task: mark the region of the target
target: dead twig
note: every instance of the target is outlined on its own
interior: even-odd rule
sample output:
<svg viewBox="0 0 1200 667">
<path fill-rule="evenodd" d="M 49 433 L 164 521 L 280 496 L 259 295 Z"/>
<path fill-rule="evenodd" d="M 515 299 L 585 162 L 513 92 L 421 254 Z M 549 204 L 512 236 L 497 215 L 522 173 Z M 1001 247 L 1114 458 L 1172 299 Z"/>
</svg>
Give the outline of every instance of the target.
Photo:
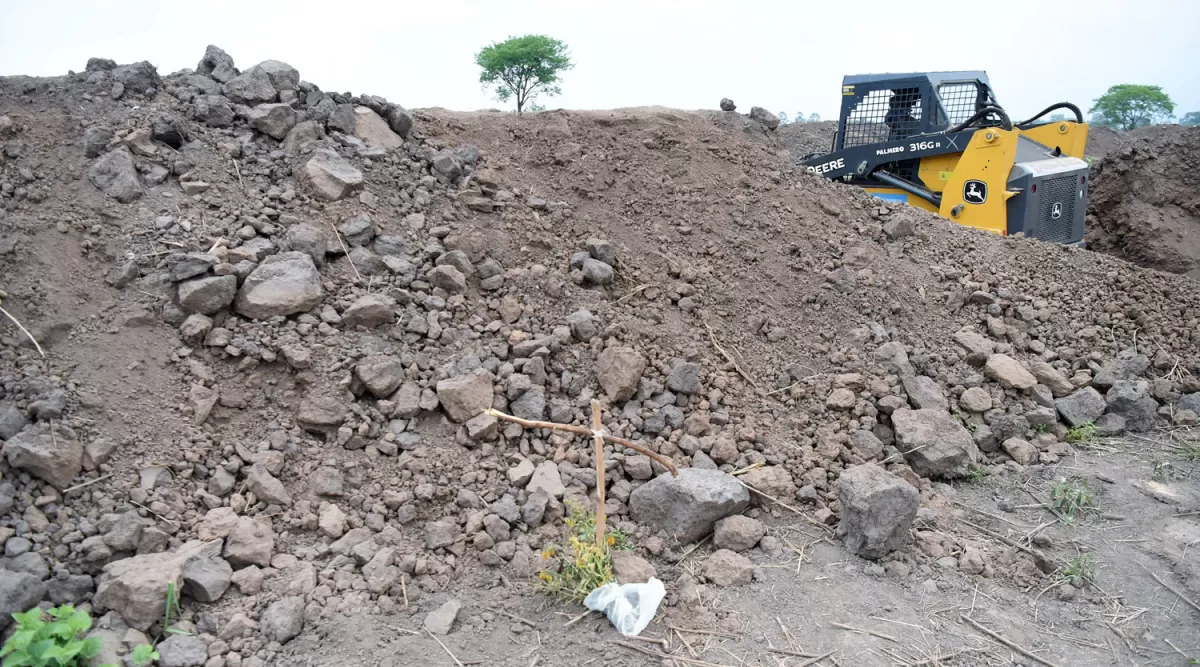
<svg viewBox="0 0 1200 667">
<path fill-rule="evenodd" d="M 756 382 L 744 371 L 733 357 L 718 343 L 712 328 L 706 321 L 705 326 L 708 331 L 712 345 L 732 364 L 736 372 L 744 378 L 755 389 L 759 388 Z"/>
<path fill-rule="evenodd" d="M 484 413 L 499 419 L 516 423 L 526 428 L 541 428 L 562 431 L 585 436 L 599 436 L 605 441 L 625 447 L 647 456 L 656 461 L 668 469 L 674 476 L 678 476 L 678 469 L 671 460 L 628 440 L 603 432 L 598 433 L 585 427 L 575 425 L 524 419 L 503 413 L 491 408 Z"/>
<path fill-rule="evenodd" d="M 679 632 L 683 632 L 691 634 L 712 636 L 730 639 L 738 639 L 738 636 L 733 634 L 713 631 L 690 629 L 669 625 L 668 628 Z"/>
<path fill-rule="evenodd" d="M 459 667 L 465 667 L 463 663 L 451 652 L 447 646 L 430 631 L 426 630 L 427 634 L 437 642 L 438 644 L 454 662 Z"/>
<path fill-rule="evenodd" d="M 243 189 L 245 188 L 241 173 L 239 164 L 235 158 L 231 160 L 235 169 L 235 173 L 239 183 L 239 186 Z"/>
<path fill-rule="evenodd" d="M 179 526 L 176 522 L 169 520 L 143 505 L 131 500 L 128 500 L 131 504 L 146 511 L 158 519 L 162 521 L 178 528 Z"/>
<path fill-rule="evenodd" d="M 112 477 L 116 473 L 111 473 L 85 482 L 68 488 L 63 491 L 63 495 L 92 485 Z"/>
<path fill-rule="evenodd" d="M 1012 521 L 1001 516 L 990 513 L 964 504 L 957 501 L 950 500 L 952 504 L 961 508 L 967 510 L 1001 521 L 1022 529 L 1026 528 L 1026 526 Z"/>
<path fill-rule="evenodd" d="M 637 294 L 653 286 L 653 284 L 642 284 L 635 288 L 631 291 L 616 300 L 615 303 L 621 303 L 632 297 Z"/>
<path fill-rule="evenodd" d="M 795 667 L 808 667 L 828 658 L 833 655 L 835 651 L 830 651 L 823 655 L 817 656 L 803 662 L 797 664 Z"/>
<path fill-rule="evenodd" d="M 900 643 L 895 638 L 885 634 L 869 630 L 859 628 L 835 622 L 833 622 L 830 626 L 837 628 L 857 633 L 873 636 L 891 641 L 896 643 Z"/>
<path fill-rule="evenodd" d="M 46 357 L 45 353 L 38 342 L 34 337 L 15 317 L 2 307 L 0 307 L 0 312 L 8 318 L 33 344 L 43 359 Z"/>
<path fill-rule="evenodd" d="M 592 613 L 594 613 L 590 610 L 589 610 L 569 620 L 563 627 L 570 627 L 582 620 Z"/>
<path fill-rule="evenodd" d="M 1200 605 L 1188 598 L 1179 590 L 1167 583 L 1145 565 L 1139 562 L 1138 564 L 1144 569 L 1161 585 L 1195 610 L 1200 612 Z"/>
<path fill-rule="evenodd" d="M 338 240 L 346 257 L 358 279 L 361 283 L 362 277 L 350 256 L 348 248 L 340 233 L 331 221 L 330 226 Z"/>
<path fill-rule="evenodd" d="M 501 609 L 493 608 L 492 611 L 522 623 L 532 628 L 540 627 L 536 623 L 524 618 Z"/>
<path fill-rule="evenodd" d="M 827 526 L 808 516 L 798 509 L 789 505 L 778 499 L 765 493 L 754 487 L 738 479 L 738 483 L 753 492 L 769 500 L 770 500 L 801 517 L 813 524 L 832 534 L 835 530 Z"/>
<path fill-rule="evenodd" d="M 420 636 L 421 632 L 391 625 L 383 625 L 391 630 L 408 634 L 416 636 Z"/>
<path fill-rule="evenodd" d="M 968 616 L 960 615 L 960 619 L 965 621 L 981 632 L 989 636 L 1000 643 L 1017 652 L 1048 667 L 1059 667 L 1058 665 L 1043 658 L 1035 654 L 1021 646 L 1011 641 L 1004 638 L 976 621 Z"/>
<path fill-rule="evenodd" d="M 765 650 L 769 652 L 793 657 L 808 658 L 814 658 L 821 659 L 822 656 L 778 648 L 769 647 Z"/>
</svg>

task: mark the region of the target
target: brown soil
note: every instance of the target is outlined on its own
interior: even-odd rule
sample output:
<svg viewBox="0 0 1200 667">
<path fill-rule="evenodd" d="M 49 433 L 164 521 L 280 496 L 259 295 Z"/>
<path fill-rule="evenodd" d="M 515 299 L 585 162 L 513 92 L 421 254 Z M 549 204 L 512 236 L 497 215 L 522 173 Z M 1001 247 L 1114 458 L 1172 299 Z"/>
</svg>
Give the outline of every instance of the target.
<svg viewBox="0 0 1200 667">
<path fill-rule="evenodd" d="M 1200 288 L 1186 277 L 1147 271 L 1110 256 L 967 230 L 915 209 L 890 207 L 856 189 L 798 173 L 791 162 L 816 136 L 776 135 L 740 114 L 655 108 L 526 114 L 421 112 L 405 145 L 376 160 L 340 150 L 364 174 L 366 195 L 323 204 L 304 188 L 301 159 L 242 124 L 220 130 L 192 120 L 171 79 L 153 99 L 109 99 L 110 80 L 79 75 L 50 79 L 0 78 L 0 179 L 0 278 L 4 307 L 32 329 L 48 353 L 44 361 L 15 328 L 0 323 L 0 398 L 23 410 L 55 388 L 68 393 L 67 411 L 53 423 L 89 443 L 102 438 L 120 443 L 112 459 L 74 481 L 101 481 L 63 496 L 40 480 L 0 462 L 15 503 L 0 525 L 29 540 L 55 570 L 99 576 L 106 561 L 67 535 L 93 533 L 106 513 L 135 511 L 169 534 L 171 549 L 192 538 L 212 503 L 273 524 L 275 556 L 260 593 L 227 592 L 216 604 L 185 600 L 185 619 L 209 646 L 209 665 L 451 665 L 453 659 L 420 627 L 425 615 L 450 598 L 465 605 L 444 646 L 464 663 L 515 666 L 673 664 L 620 646 L 604 618 L 563 625 L 582 610 L 533 593 L 538 550 L 563 538 L 557 501 L 541 527 L 514 521 L 504 549 L 478 527 L 448 548 L 426 549 L 424 525 L 444 519 L 461 528 L 507 496 L 527 500 L 506 473 L 520 459 L 557 461 L 570 497 L 586 500 L 592 460 L 587 444 L 517 427 L 479 444 L 434 408 L 397 427 L 382 402 L 363 395 L 352 370 L 365 354 L 388 353 L 403 359 L 406 378 L 432 393 L 437 381 L 476 366 L 494 371 L 498 408 L 517 391 L 509 351 L 524 339 L 550 338 L 581 307 L 598 316 L 602 333 L 590 342 L 565 342 L 545 356 L 545 399 L 563 401 L 568 422 L 588 424 L 597 354 L 611 345 L 631 346 L 648 360 L 642 393 L 624 405 L 605 400 L 605 425 L 687 466 L 696 460 L 679 448 L 684 429 L 649 430 L 668 375 L 679 358 L 701 364 L 704 392 L 675 401 L 685 413 L 710 420 L 705 452 L 717 437 L 738 443 L 724 470 L 777 465 L 813 495 L 749 511 L 769 525 L 780 549 L 754 548 L 755 583 L 726 589 L 704 581 L 702 564 L 712 548 L 671 544 L 633 522 L 616 489 L 638 486 L 620 450 L 608 452 L 609 514 L 657 567 L 669 599 L 646 635 L 667 640 L 672 656 L 721 665 L 794 665 L 804 661 L 768 649 L 835 655 L 820 665 L 1033 664 L 959 619 L 965 614 L 1057 665 L 1180 664 L 1196 654 L 1196 613 L 1147 573 L 1151 570 L 1192 600 L 1200 596 L 1200 570 L 1187 552 L 1199 537 L 1197 471 L 1181 454 L 1187 428 L 1080 448 L 1059 423 L 1039 434 L 1070 452 L 1021 467 L 1001 450 L 984 457 L 977 482 L 945 483 L 917 477 L 896 450 L 881 398 L 908 400 L 900 380 L 874 354 L 887 341 L 901 342 L 917 372 L 936 381 L 954 411 L 966 386 L 985 386 L 1000 406 L 970 424 L 1033 411 L 1034 398 L 983 378 L 951 336 L 971 326 L 1016 358 L 1054 360 L 1083 381 L 1116 356 L 1149 351 L 1163 428 L 1180 396 L 1200 389 Z M 268 238 L 304 220 L 323 230 L 367 211 L 380 235 L 398 236 L 420 277 L 413 283 L 387 271 L 367 277 L 338 252 L 321 273 L 325 301 L 311 313 L 262 321 L 221 310 L 212 323 L 231 334 L 224 346 L 182 339 L 176 289 L 165 276 L 167 255 Z M 836 525 L 840 471 L 866 461 L 845 443 L 859 429 L 873 430 L 886 446 L 874 459 L 920 487 L 922 509 L 912 544 L 875 564 L 850 555 L 816 516 Z M 174 174 L 129 205 L 107 198 L 90 183 L 82 139 L 87 126 L 141 129 L 162 111 L 183 118 L 193 142 L 136 159 L 143 170 L 166 165 Z M 333 555 L 316 515 L 330 501 L 345 511 L 351 527 L 399 531 L 394 547 L 407 585 L 371 593 L 355 559 Z M 451 295 L 420 282 L 449 245 L 476 234 L 505 271 L 502 288 Z M 253 633 L 226 642 L 215 637 L 236 612 L 258 620 L 271 602 L 294 594 L 306 602 L 304 633 L 282 646 Z M 1086 552 L 1100 565 L 1094 585 L 1075 589 L 1038 570 L 1029 555 L 971 522 L 1014 541 L 1040 533 L 1035 545 L 1060 566 Z M 1100 509 L 1073 522 L 1058 521 L 1038 505 L 1059 475 L 1085 480 L 1100 496 Z M 611 287 L 587 287 L 568 263 L 593 237 L 617 246 L 617 280 Z M 326 439 L 299 428 L 294 417 L 305 397 L 335 395 L 349 415 L 341 431 Z M 295 502 L 269 505 L 246 491 L 248 460 L 273 452 L 283 457 L 279 478 Z M 395 297 L 400 325 L 369 331 L 344 326 L 339 315 L 367 293 Z M 471 144 L 482 150 L 477 167 L 456 181 L 438 179 L 429 166 L 436 152 Z M 347 488 L 340 498 L 317 497 L 311 483 L 320 467 L 339 470 Z M 827 405 L 827 395 L 856 373 L 864 384 L 849 411 Z M 194 418 L 196 384 L 222 396 L 207 420 Z M 282 348 L 299 344 L 313 355 L 308 369 L 285 363 Z M 132 260 L 139 278 L 121 290 L 105 279 Z M 192 198 L 181 192 L 180 172 L 213 185 Z M 217 470 L 240 477 L 234 489 L 211 492 Z M 142 472 L 158 466 L 172 473 L 145 489 Z M 911 225 L 915 233 L 888 237 L 884 226 Z M 833 622 L 885 635 L 862 635 Z"/>
</svg>

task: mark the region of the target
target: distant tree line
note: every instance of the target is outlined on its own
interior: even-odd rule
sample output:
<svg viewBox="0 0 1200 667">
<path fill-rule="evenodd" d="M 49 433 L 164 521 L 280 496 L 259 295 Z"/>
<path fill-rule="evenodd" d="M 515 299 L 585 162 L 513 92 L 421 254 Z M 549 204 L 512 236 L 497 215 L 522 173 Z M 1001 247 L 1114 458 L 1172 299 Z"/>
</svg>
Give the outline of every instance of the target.
<svg viewBox="0 0 1200 667">
<path fill-rule="evenodd" d="M 795 115 L 790 117 L 786 112 L 781 111 L 777 115 L 780 120 L 780 124 L 799 123 L 811 123 L 820 122 L 821 118 L 819 114 L 815 113 L 810 114 L 806 119 L 803 112 L 796 112 Z"/>
</svg>

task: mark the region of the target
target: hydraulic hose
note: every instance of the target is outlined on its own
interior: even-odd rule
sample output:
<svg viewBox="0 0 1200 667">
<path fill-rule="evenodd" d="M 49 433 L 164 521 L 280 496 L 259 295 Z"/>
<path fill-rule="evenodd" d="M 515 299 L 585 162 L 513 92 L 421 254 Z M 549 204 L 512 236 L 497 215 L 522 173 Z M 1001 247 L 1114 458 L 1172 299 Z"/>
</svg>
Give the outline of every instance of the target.
<svg viewBox="0 0 1200 667">
<path fill-rule="evenodd" d="M 980 119 L 992 114 L 996 114 L 1001 118 L 1001 128 L 1007 131 L 1012 130 L 1013 126 L 1009 117 L 1003 109 L 997 106 L 989 106 L 981 109 L 965 121 L 945 131 L 946 134 L 956 133 L 967 128 Z"/>
<path fill-rule="evenodd" d="M 1083 115 L 1078 106 L 1068 102 L 1059 102 L 1048 107 L 1027 120 L 1016 124 L 1017 129 L 1025 129 L 1030 126 L 1036 121 L 1051 112 L 1060 109 L 1066 109 L 1070 111 L 1075 115 L 1077 123 L 1084 123 Z"/>
</svg>

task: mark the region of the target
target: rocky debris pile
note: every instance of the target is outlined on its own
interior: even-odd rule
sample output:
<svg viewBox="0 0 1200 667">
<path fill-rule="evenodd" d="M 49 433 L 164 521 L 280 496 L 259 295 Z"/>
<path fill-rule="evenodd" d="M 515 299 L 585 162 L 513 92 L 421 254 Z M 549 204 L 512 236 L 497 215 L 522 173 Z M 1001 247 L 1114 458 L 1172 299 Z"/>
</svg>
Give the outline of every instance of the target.
<svg viewBox="0 0 1200 667">
<path fill-rule="evenodd" d="M 1136 131 L 1134 136 L 1122 137 L 1118 145 L 1110 147 L 1105 156 L 1091 167 L 1086 241 L 1089 248 L 1116 256 L 1149 268 L 1200 277 L 1200 208 L 1194 195 L 1200 183 L 1197 168 L 1200 164 L 1200 128 L 1171 125 L 1163 125 Z"/>
<path fill-rule="evenodd" d="M 98 61 L 81 73 L 41 82 L 0 81 L 0 116 L 7 117 L 0 176 L 4 222 L 20 217 L 21 239 L 66 236 L 85 248 L 95 275 L 77 276 L 116 305 L 71 333 L 84 341 L 135 329 L 161 367 L 116 379 L 149 387 L 117 410 L 115 390 L 57 357 L 72 345 L 37 308 L 28 313 L 52 357 L 47 362 L 5 329 L 0 364 L 2 566 L 0 580 L 14 609 L 36 598 L 92 604 L 121 632 L 154 629 L 169 582 L 184 593 L 185 618 L 210 657 L 231 665 L 269 665 L 312 625 L 340 613 L 411 613 L 434 633 L 480 630 L 483 615 L 447 597 L 446 585 L 530 576 L 543 566 L 537 552 L 560 541 L 570 504 L 590 504 L 597 486 L 592 449 L 567 435 L 499 421 L 486 410 L 590 427 L 592 398 L 602 400 L 604 428 L 676 462 L 678 478 L 645 456 L 611 445 L 604 450 L 606 514 L 651 557 L 675 564 L 689 544 L 711 534 L 716 550 L 697 573 L 716 587 L 753 583 L 757 554 L 778 554 L 781 542 L 766 529 L 781 502 L 795 504 L 861 554 L 894 572 L 935 559 L 929 533 L 906 545 L 916 499 L 933 499 L 936 480 L 961 478 L 984 465 L 1000 476 L 1070 455 L 1070 428 L 1090 424 L 1109 433 L 1195 419 L 1199 296 L 1183 278 L 1150 274 L 1103 256 L 980 234 L 789 169 L 774 136 L 742 121 L 674 111 L 547 113 L 520 120 L 494 114 L 410 113 L 379 98 L 322 92 L 278 60 L 240 71 L 228 55 L 210 47 L 196 69 L 166 76 Z M 19 301 L 47 293 L 25 247 L 0 259 Z M 643 581 L 654 565 L 623 557 L 618 577 Z M 149 411 L 127 434 L 102 414 Z M 82 208 L 56 194 L 59 182 L 77 183 Z M 170 649 L 185 664 L 199 645 L 178 640 Z M 985 572 L 977 555 L 963 554 L 963 571 Z M 64 221 L 61 228 L 23 222 L 35 216 Z M 89 115 L 57 126 L 81 104 Z M 42 104 L 46 119 L 16 114 Z"/>
</svg>

